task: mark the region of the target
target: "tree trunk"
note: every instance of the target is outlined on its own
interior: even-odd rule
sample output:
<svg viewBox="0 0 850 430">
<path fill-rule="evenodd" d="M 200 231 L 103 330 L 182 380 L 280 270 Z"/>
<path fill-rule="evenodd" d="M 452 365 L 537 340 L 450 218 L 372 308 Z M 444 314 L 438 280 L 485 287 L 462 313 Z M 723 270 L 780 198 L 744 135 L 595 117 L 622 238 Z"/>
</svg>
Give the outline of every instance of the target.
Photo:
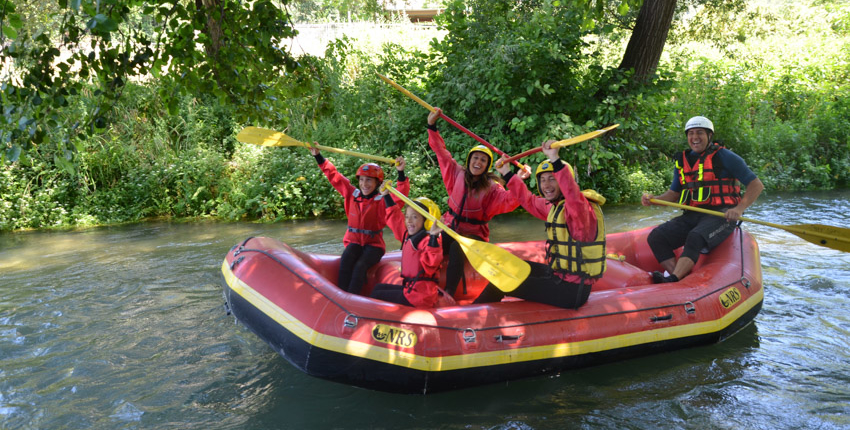
<svg viewBox="0 0 850 430">
<path fill-rule="evenodd" d="M 645 0 L 641 8 L 632 34 L 621 62 L 618 68 L 622 70 L 635 69 L 634 80 L 643 82 L 647 80 L 655 71 L 660 60 L 668 34 L 677 0 Z"/>
<path fill-rule="evenodd" d="M 223 32 L 221 27 L 221 23 L 223 11 L 222 0 L 195 0 L 196 9 L 205 20 L 203 31 L 208 37 L 210 41 L 205 47 L 206 54 L 214 61 L 216 61 L 223 42 Z"/>
</svg>

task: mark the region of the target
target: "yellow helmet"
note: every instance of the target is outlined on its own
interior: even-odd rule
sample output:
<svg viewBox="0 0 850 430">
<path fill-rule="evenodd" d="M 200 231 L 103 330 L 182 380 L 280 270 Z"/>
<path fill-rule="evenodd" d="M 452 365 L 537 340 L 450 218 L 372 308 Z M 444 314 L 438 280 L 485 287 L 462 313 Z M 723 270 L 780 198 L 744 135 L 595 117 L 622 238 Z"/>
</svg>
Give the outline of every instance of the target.
<svg viewBox="0 0 850 430">
<path fill-rule="evenodd" d="M 545 172 L 554 172 L 554 168 L 551 162 L 547 160 L 545 160 L 539 164 L 536 170 L 535 175 L 536 177 Z"/>
<path fill-rule="evenodd" d="M 535 172 L 535 177 L 537 181 L 538 193 L 542 195 L 540 188 L 540 174 L 547 172 L 554 172 L 554 168 L 552 162 L 545 160 L 539 164 Z M 569 171 L 571 176 L 574 176 L 574 172 L 572 167 L 569 163 L 562 161 L 566 167 Z"/>
<path fill-rule="evenodd" d="M 489 157 L 489 163 L 487 168 L 487 172 L 491 171 L 494 161 L 494 157 L 492 152 L 486 145 L 480 144 L 472 148 L 471 148 L 467 155 L 466 159 L 465 166 L 468 170 L 471 155 L 474 152 L 481 152 Z"/>
<path fill-rule="evenodd" d="M 435 202 L 430 199 L 426 197 L 419 197 L 412 200 L 424 209 L 427 210 L 430 215 L 437 219 L 440 219 L 441 213 L 439 206 Z M 430 230 L 434 222 L 427 218 L 426 217 L 424 224 L 424 230 Z"/>
</svg>

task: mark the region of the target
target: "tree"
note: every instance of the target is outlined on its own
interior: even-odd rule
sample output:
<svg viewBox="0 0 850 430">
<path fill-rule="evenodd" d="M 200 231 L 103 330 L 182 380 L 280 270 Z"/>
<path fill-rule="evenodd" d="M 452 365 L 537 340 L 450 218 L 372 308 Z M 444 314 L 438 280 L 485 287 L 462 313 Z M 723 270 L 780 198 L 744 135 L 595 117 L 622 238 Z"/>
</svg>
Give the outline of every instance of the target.
<svg viewBox="0 0 850 430">
<path fill-rule="evenodd" d="M 673 0 L 645 0 L 641 7 L 631 36 L 621 62 L 618 68 L 625 71 L 634 70 L 633 78 L 639 82 L 646 82 L 654 73 L 660 60 L 672 21 L 677 1 Z"/>
<path fill-rule="evenodd" d="M 121 95 L 128 80 L 148 81 L 159 80 L 161 97 L 170 110 L 176 110 L 179 94 L 210 94 L 236 107 L 245 118 L 262 118 L 275 110 L 275 96 L 267 91 L 282 76 L 293 76 L 299 65 L 290 54 L 280 49 L 281 40 L 295 35 L 287 14 L 272 1 L 204 0 L 186 1 L 146 0 L 59 0 L 60 12 L 45 27 L 28 27 L 10 0 L 0 0 L 0 46 L 2 50 L 2 87 L 0 91 L 3 120 L 0 124 L 0 160 L 14 161 L 37 145 L 41 151 L 53 152 L 56 165 L 71 171 L 74 150 L 79 150 L 79 139 L 102 130 L 110 122 L 109 109 Z"/>
<path fill-rule="evenodd" d="M 755 14 L 746 10 L 746 0 L 645 0 L 641 6 L 636 18 L 627 14 L 609 15 L 608 20 L 619 19 L 620 25 L 631 29 L 631 36 L 618 69 L 622 71 L 634 70 L 633 80 L 642 83 L 648 81 L 655 73 L 667 40 L 676 22 L 687 22 L 686 26 L 678 29 L 674 36 L 680 41 L 684 38 L 710 43 L 724 51 L 732 41 L 740 41 L 745 32 L 741 27 L 754 18 Z M 633 26 L 623 23 L 633 21 Z"/>
</svg>

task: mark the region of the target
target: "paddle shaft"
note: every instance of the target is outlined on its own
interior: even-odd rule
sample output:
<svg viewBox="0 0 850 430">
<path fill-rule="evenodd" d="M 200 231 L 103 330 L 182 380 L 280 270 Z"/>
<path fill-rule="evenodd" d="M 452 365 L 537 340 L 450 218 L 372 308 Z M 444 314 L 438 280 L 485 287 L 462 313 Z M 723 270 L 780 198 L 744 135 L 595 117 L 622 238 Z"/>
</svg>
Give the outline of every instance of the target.
<svg viewBox="0 0 850 430">
<path fill-rule="evenodd" d="M 321 150 L 333 152 L 343 154 L 360 158 L 383 162 L 388 163 L 394 165 L 396 164 L 396 160 L 390 158 L 356 152 L 342 149 L 338 148 L 330 147 L 317 144 L 313 144 L 307 147 L 313 146 Z"/>
<path fill-rule="evenodd" d="M 555 142 L 550 146 L 553 148 L 560 148 L 570 146 L 600 136 L 613 129 L 619 126 L 619 124 L 615 124 L 611 126 L 568 139 Z M 536 147 L 531 149 L 510 157 L 505 160 L 505 162 L 513 162 L 517 160 L 533 154 L 542 151 L 542 147 Z"/>
<path fill-rule="evenodd" d="M 520 159 L 538 152 L 542 152 L 542 147 L 539 146 L 523 152 L 519 154 L 507 158 L 504 162 L 512 163 Z M 578 141 L 566 143 L 565 144 L 557 145 L 560 142 L 556 142 L 552 144 L 552 148 L 560 148 L 576 144 L 582 142 L 583 141 Z M 566 141 L 561 141 L 562 142 Z"/>
<path fill-rule="evenodd" d="M 485 140 L 461 125 L 440 111 L 439 114 L 440 118 L 457 128 L 488 148 L 501 156 L 507 156 L 508 154 L 500 150 Z M 431 112 L 436 112 L 435 108 L 390 79 L 378 73 L 377 73 L 380 78 L 427 109 Z M 511 162 L 522 170 L 525 166 L 515 160 Z"/>
<path fill-rule="evenodd" d="M 490 149 L 501 156 L 508 156 L 508 154 L 502 151 L 464 127 L 440 111 L 439 114 L 440 118 L 451 124 L 477 141 Z M 515 160 L 510 162 L 521 169 L 525 168 L 525 165 Z"/>
<path fill-rule="evenodd" d="M 821 241 L 814 241 L 799 235 L 811 236 L 827 240 L 833 240 L 839 242 L 850 244 L 850 235 L 846 235 L 842 236 L 837 234 L 827 234 L 820 232 L 808 230 L 794 226 L 790 226 L 752 219 L 743 216 L 738 219 L 744 221 L 776 228 L 790 232 L 813 243 L 824 246 L 832 247 Z M 719 216 L 725 218 L 725 213 L 666 201 L 655 199 L 650 199 L 650 202 L 657 204 Z M 850 230 L 837 227 L 831 227 L 832 231 L 839 232 L 845 230 L 850 231 Z"/>
<path fill-rule="evenodd" d="M 283 133 L 274 130 L 257 127 L 246 127 L 237 134 L 237 138 L 240 142 L 264 146 L 276 147 L 299 146 L 308 148 L 315 147 L 321 150 L 343 154 L 360 158 L 383 162 L 391 164 L 396 164 L 396 160 L 390 158 L 361 153 L 317 144 L 311 144 L 297 140 Z"/>
</svg>

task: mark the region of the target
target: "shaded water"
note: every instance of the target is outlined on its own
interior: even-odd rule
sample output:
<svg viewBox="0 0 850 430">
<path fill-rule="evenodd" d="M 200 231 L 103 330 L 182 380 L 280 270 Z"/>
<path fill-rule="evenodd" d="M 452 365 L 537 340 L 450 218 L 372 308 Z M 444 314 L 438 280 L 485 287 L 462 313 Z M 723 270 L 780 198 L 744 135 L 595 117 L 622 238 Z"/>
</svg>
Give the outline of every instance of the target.
<svg viewBox="0 0 850 430">
<path fill-rule="evenodd" d="M 0 234 L 0 429 L 184 429 L 421 428 L 494 429 L 633 428 L 850 428 L 850 254 L 815 246 L 779 229 L 749 224 L 744 227 L 755 235 L 760 245 L 765 287 L 765 306 L 753 324 L 723 343 L 567 372 L 562 374 L 426 396 L 398 395 L 369 391 L 309 377 L 296 370 L 258 338 L 224 314 L 218 268 L 228 248 L 247 237 L 263 235 L 278 238 L 305 251 L 340 254 L 343 221 L 305 221 L 273 224 L 183 224 L 155 223 L 77 231 Z M 814 223 L 850 227 L 850 191 L 763 196 L 747 216 L 784 225 Z M 606 207 L 607 231 L 621 231 L 657 224 L 678 213 L 670 208 Z M 542 239 L 542 222 L 526 216 L 502 216 L 492 223 L 494 241 Z M 389 249 L 398 249 L 398 243 L 387 234 Z"/>
</svg>

